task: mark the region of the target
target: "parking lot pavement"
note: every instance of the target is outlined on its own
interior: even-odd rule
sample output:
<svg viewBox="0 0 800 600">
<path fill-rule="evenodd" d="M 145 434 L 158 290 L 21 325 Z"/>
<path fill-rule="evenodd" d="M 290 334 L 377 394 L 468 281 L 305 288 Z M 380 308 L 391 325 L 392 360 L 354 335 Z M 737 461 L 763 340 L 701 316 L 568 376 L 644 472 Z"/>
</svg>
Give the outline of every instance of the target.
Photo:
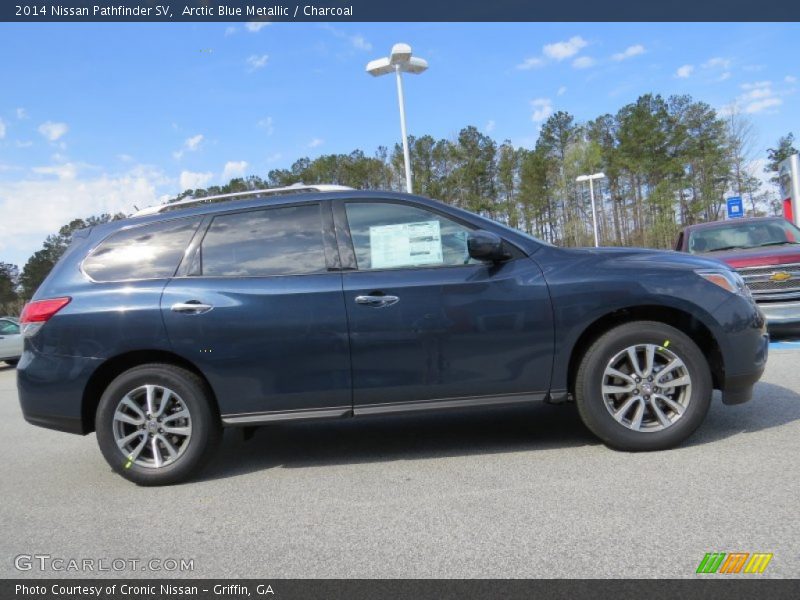
<svg viewBox="0 0 800 600">
<path fill-rule="evenodd" d="M 0 479 L 3 489 L 0 505 L 0 577 L 114 576 L 143 577 L 170 575 L 146 571 L 94 573 L 15 571 L 13 557 L 22 554 L 46 554 L 61 558 L 194 559 L 194 577 L 691 577 L 706 552 L 770 552 L 775 555 L 762 577 L 796 577 L 800 572 L 800 390 L 799 349 L 773 349 L 768 369 L 752 403 L 727 408 L 716 398 L 706 422 L 688 444 L 669 452 L 628 454 L 605 449 L 583 428 L 573 406 L 538 406 L 503 410 L 268 426 L 245 443 L 238 431 L 227 431 L 223 447 L 200 481 L 168 488 L 138 488 L 112 473 L 102 459 L 93 436 L 80 437 L 32 427 L 23 421 L 17 402 L 14 370 L 0 367 Z"/>
</svg>

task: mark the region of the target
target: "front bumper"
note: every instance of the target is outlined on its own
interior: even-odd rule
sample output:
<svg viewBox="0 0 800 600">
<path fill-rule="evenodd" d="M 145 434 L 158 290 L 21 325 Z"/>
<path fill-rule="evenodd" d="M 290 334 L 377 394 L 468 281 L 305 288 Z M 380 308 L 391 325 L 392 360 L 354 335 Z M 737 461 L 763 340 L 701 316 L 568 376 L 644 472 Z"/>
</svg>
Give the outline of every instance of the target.
<svg viewBox="0 0 800 600">
<path fill-rule="evenodd" d="M 754 385 L 761 377 L 766 367 L 769 350 L 769 337 L 766 320 L 760 306 L 751 297 L 735 296 L 717 308 L 715 315 L 722 327 L 717 337 L 722 353 L 723 376 L 720 387 L 724 404 L 740 404 L 751 400 Z"/>
<path fill-rule="evenodd" d="M 765 316 L 769 326 L 778 325 L 790 325 L 795 324 L 800 325 L 800 302 L 763 302 L 758 304 Z"/>
<path fill-rule="evenodd" d="M 93 425 L 82 413 L 83 395 L 90 377 L 101 363 L 101 359 L 74 357 L 44 354 L 26 348 L 21 357 L 17 367 L 17 385 L 19 398 L 24 418 L 30 423 L 39 426 L 66 432 L 85 435 L 93 430 Z"/>
</svg>

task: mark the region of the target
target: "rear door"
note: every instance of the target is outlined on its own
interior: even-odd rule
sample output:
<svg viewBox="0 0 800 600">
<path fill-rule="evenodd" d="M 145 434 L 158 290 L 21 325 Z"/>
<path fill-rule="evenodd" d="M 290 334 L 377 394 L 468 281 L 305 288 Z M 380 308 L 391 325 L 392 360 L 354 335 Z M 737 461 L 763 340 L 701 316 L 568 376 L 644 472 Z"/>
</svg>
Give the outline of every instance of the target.
<svg viewBox="0 0 800 600">
<path fill-rule="evenodd" d="M 475 227 L 425 206 L 381 200 L 336 201 L 335 214 L 343 267 L 353 269 L 344 273 L 344 297 L 350 325 L 354 413 L 386 412 L 416 408 L 525 401 L 543 398 L 549 389 L 553 347 L 552 312 L 546 283 L 538 265 L 514 247 L 512 259 L 496 265 L 471 260 L 467 251 L 467 235 Z"/>
<path fill-rule="evenodd" d="M 344 414 L 352 409 L 347 320 L 329 204 L 301 203 L 211 215 L 189 250 L 185 268 L 166 285 L 161 304 L 170 342 L 175 350 L 199 366 L 215 389 L 223 418 L 265 420 L 290 411 L 300 416 Z"/>
</svg>

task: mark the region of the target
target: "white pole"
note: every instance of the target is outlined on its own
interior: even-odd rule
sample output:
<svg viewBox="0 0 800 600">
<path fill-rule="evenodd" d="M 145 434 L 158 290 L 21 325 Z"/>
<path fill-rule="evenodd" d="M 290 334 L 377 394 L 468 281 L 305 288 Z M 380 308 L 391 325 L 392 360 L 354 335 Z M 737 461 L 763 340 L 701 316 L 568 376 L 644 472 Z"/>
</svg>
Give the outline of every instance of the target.
<svg viewBox="0 0 800 600">
<path fill-rule="evenodd" d="M 590 186 L 590 193 L 592 212 L 593 223 L 594 237 L 595 247 L 599 247 L 598 232 L 596 212 L 594 195 L 593 190 L 593 180 L 590 176 L 589 180 Z"/>
<path fill-rule="evenodd" d="M 412 178 L 410 160 L 410 155 L 407 136 L 403 88 L 401 72 L 399 65 L 395 65 L 395 69 L 397 82 L 398 96 L 400 115 L 401 131 L 404 155 L 404 159 L 407 193 L 412 194 Z"/>
</svg>

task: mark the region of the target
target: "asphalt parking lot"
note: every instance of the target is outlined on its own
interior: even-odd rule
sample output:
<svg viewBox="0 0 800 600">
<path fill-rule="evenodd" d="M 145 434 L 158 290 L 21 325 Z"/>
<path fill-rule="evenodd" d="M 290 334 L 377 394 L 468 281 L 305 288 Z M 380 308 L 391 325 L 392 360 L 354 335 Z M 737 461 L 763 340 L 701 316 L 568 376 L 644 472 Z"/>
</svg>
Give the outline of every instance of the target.
<svg viewBox="0 0 800 600">
<path fill-rule="evenodd" d="M 114 475 L 104 463 L 93 436 L 79 437 L 30 426 L 23 421 L 17 402 L 14 370 L 0 366 L 0 479 L 3 491 L 0 506 L 0 577 L 116 576 L 143 577 L 171 575 L 144 571 L 95 573 L 16 571 L 13 557 L 22 554 L 45 554 L 62 558 L 194 559 L 193 577 L 422 577 L 478 578 L 513 577 L 691 577 L 706 552 L 771 552 L 775 556 L 762 577 L 798 577 L 800 568 L 800 349 L 772 349 L 768 369 L 751 403 L 727 408 L 716 398 L 706 422 L 685 447 L 660 453 L 624 454 L 603 447 L 584 429 L 573 406 L 538 406 L 497 411 L 277 425 L 260 429 L 252 440 L 244 441 L 238 431 L 228 431 L 221 451 L 199 481 L 168 488 L 139 488 Z"/>
</svg>

